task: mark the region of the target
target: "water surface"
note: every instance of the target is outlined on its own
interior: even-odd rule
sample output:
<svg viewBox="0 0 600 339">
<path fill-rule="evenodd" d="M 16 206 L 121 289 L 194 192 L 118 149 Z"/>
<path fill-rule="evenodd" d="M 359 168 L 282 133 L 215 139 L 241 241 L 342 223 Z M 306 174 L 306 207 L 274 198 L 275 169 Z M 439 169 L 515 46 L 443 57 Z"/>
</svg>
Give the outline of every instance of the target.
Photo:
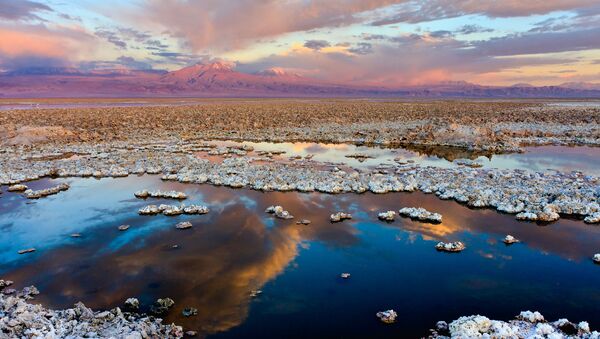
<svg viewBox="0 0 600 339">
<path fill-rule="evenodd" d="M 424 166 L 429 166 L 449 168 L 458 166 L 454 161 L 458 159 L 470 159 L 475 161 L 485 168 L 518 169 L 537 171 L 558 171 L 563 172 L 580 171 L 589 175 L 600 176 L 600 147 L 580 146 L 547 146 L 525 147 L 523 153 L 494 154 L 478 151 L 472 151 L 455 147 L 439 146 L 413 146 L 405 148 L 390 148 L 371 146 L 362 146 L 350 144 L 334 144 L 303 142 L 286 143 L 221 141 L 212 143 L 221 146 L 251 146 L 256 150 L 249 155 L 253 155 L 257 151 L 285 151 L 279 158 L 298 156 L 304 157 L 311 156 L 314 161 L 346 165 L 357 168 L 368 168 L 383 165 L 391 165 L 399 163 L 414 163 Z M 359 159 L 349 157 L 358 154 L 367 155 L 369 158 Z"/>
<path fill-rule="evenodd" d="M 28 184 L 34 188 L 49 187 L 61 182 L 71 183 L 71 190 L 33 202 L 17 194 L 4 191 L 0 198 L 0 271 L 1 278 L 15 280 L 17 287 L 35 285 L 42 291 L 37 301 L 52 307 L 68 307 L 78 301 L 97 309 L 120 306 L 127 297 L 139 297 L 144 312 L 156 298 L 171 297 L 177 303 L 165 319 L 214 337 L 304 338 L 309 337 L 421 337 L 439 320 L 479 313 L 495 318 L 510 319 L 523 310 L 538 310 L 551 319 L 566 317 L 574 321 L 587 320 L 595 330 L 600 328 L 600 267 L 591 261 L 591 255 L 600 251 L 600 227 L 564 219 L 546 226 L 516 221 L 514 217 L 486 209 L 471 209 L 452 201 L 443 201 L 430 194 L 414 193 L 329 195 L 316 193 L 262 192 L 242 189 L 163 182 L 156 176 L 131 177 L 115 179 L 45 179 Z M 207 204 L 211 210 L 209 214 L 198 216 L 138 216 L 137 209 L 149 203 L 173 202 L 161 199 L 143 200 L 134 198 L 133 192 L 142 188 L 183 190 L 189 195 L 187 203 Z M 444 222 L 436 225 L 401 219 L 388 223 L 376 220 L 377 212 L 398 209 L 405 206 L 420 206 L 443 214 Z M 433 246 L 440 240 L 464 240 L 468 249 L 456 255 L 437 252 Z M 296 216 L 293 220 L 277 220 L 263 210 L 271 204 L 279 204 Z M 389 326 L 377 321 L 375 312 L 394 308 L 400 315 L 397 323 Z M 350 221 L 331 224 L 328 219 L 329 213 L 348 210 L 355 217 Z M 509 233 L 521 239 L 522 243 L 506 247 L 500 240 Z M 175 230 L 174 224 L 189 219 L 195 226 L 189 230 Z M 190 306 L 198 309 L 198 316 L 187 318 L 181 316 L 182 309 Z M 17 250 L 35 246 L 37 252 L 18 256 Z M 311 219 L 309 227 L 294 224 L 300 218 Z M 131 228 L 123 233 L 116 229 L 120 224 L 130 224 Z M 351 272 L 351 278 L 345 281 L 338 276 L 343 272 Z M 251 290 L 263 290 L 257 298 L 250 298 Z M 69 237 L 74 232 L 82 234 L 80 238 Z"/>
</svg>

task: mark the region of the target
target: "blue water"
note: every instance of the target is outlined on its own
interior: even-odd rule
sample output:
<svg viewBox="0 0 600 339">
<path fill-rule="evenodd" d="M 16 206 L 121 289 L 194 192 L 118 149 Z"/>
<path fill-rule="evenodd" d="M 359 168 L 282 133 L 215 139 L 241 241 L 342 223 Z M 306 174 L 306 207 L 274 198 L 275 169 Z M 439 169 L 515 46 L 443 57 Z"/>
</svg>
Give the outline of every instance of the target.
<svg viewBox="0 0 600 339">
<path fill-rule="evenodd" d="M 163 182 L 155 176 L 132 177 L 116 179 L 46 179 L 28 184 L 35 188 L 49 187 L 61 182 L 70 182 L 71 190 L 31 202 L 18 194 L 4 191 L 0 199 L 0 278 L 14 280 L 17 287 L 35 285 L 42 291 L 37 301 L 52 307 L 67 307 L 79 301 L 98 309 L 120 306 L 127 297 L 139 297 L 144 312 L 158 297 L 172 297 L 177 304 L 165 318 L 208 336 L 287 338 L 326 337 L 421 337 L 439 320 L 451 320 L 463 315 L 481 314 L 500 319 L 510 319 L 523 310 L 537 310 L 553 321 L 564 316 L 574 321 L 588 320 L 593 329 L 600 329 L 600 266 L 591 262 L 591 255 L 600 252 L 600 227 L 588 225 L 579 220 L 564 219 L 546 226 L 517 221 L 511 216 L 484 209 L 470 209 L 453 201 L 441 201 L 434 196 L 418 193 L 336 195 L 268 192 Z M 197 216 L 138 216 L 137 209 L 149 203 L 174 202 L 160 199 L 137 200 L 132 193 L 142 188 L 183 190 L 189 195 L 187 203 L 207 204 L 211 210 L 209 214 Z M 376 216 L 379 211 L 396 210 L 406 206 L 420 206 L 443 214 L 444 222 L 435 226 L 400 218 L 391 223 L 378 221 Z M 466 242 L 467 250 L 456 254 L 438 253 L 433 246 L 440 240 Z M 297 218 L 291 220 L 274 219 L 263 210 L 271 204 L 280 204 Z M 392 308 L 399 313 L 397 324 L 385 325 L 376 320 L 375 312 Z M 349 210 L 354 216 L 353 220 L 333 224 L 328 221 L 329 213 Z M 500 241 L 508 233 L 521 239 L 523 243 L 507 246 Z M 185 318 L 180 315 L 182 309 L 190 306 L 198 308 L 198 316 Z M 190 230 L 175 230 L 174 224 L 189 219 L 195 226 Z M 38 249 L 34 253 L 18 255 L 17 250 L 31 247 Z M 311 220 L 310 226 L 296 225 L 295 221 L 304 218 Z M 123 233 L 116 229 L 120 224 L 130 224 L 131 228 Z M 250 291 L 259 289 L 264 292 L 256 298 L 250 298 Z M 341 272 L 351 272 L 351 279 L 340 279 Z M 81 233 L 82 238 L 70 238 L 70 233 Z"/>
</svg>

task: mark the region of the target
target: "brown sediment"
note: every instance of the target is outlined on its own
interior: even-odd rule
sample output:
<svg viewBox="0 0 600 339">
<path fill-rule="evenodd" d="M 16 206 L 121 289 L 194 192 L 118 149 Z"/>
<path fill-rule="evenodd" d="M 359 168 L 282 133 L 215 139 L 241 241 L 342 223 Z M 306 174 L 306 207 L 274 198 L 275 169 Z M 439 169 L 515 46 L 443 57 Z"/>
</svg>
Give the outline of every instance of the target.
<svg viewBox="0 0 600 339">
<path fill-rule="evenodd" d="M 575 143 L 600 144 L 600 107 L 566 107 L 548 106 L 538 102 L 517 102 L 445 101 L 413 102 L 323 99 L 311 101 L 281 100 L 224 100 L 220 101 L 208 100 L 200 105 L 42 109 L 0 111 L 0 138 L 4 144 L 23 144 L 57 142 L 149 141 L 175 137 L 183 141 L 202 139 L 225 139 L 253 141 L 312 141 L 366 144 L 433 146 L 450 146 L 499 152 L 517 150 L 520 145 L 548 143 Z M 29 136 L 34 132 L 36 138 Z"/>
</svg>

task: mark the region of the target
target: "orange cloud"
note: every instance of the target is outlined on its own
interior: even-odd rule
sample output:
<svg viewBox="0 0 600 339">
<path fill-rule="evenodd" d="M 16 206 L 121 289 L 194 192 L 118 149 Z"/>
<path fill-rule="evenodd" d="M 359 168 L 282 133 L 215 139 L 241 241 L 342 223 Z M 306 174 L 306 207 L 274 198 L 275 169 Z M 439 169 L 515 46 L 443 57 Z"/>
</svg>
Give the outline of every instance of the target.
<svg viewBox="0 0 600 339">
<path fill-rule="evenodd" d="M 0 27 L 0 58 L 13 58 L 23 56 L 39 56 L 57 58 L 71 59 L 80 55 L 93 49 L 93 44 L 90 42 L 95 38 L 79 28 L 60 28 L 55 30 L 51 30 L 43 26 L 27 26 L 18 28 L 8 27 Z"/>
<path fill-rule="evenodd" d="M 257 39 L 276 36 L 287 33 L 309 30 L 322 27 L 347 25 L 357 22 L 356 14 L 404 1 L 384 0 L 308 1 L 295 0 L 282 2 L 274 0 L 262 1 L 216 1 L 212 0 L 199 2 L 168 0 L 149 0 L 142 11 L 129 14 L 138 22 L 145 22 L 154 29 L 158 23 L 168 29 L 172 34 L 185 40 L 194 50 L 199 51 L 208 48 L 223 50 L 239 49 L 248 45 Z"/>
</svg>

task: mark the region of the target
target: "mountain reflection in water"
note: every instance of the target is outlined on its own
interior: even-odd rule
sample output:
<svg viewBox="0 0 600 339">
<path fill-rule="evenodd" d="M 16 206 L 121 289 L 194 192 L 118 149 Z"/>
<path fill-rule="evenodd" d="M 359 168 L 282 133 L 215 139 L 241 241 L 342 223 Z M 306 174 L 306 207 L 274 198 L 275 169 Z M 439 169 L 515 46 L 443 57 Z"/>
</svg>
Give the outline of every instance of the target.
<svg viewBox="0 0 600 339">
<path fill-rule="evenodd" d="M 565 316 L 573 320 L 588 320 L 594 329 L 599 327 L 600 271 L 590 260 L 590 256 L 599 251 L 600 229 L 577 220 L 564 219 L 546 226 L 515 221 L 514 217 L 486 209 L 470 209 L 455 202 L 420 193 L 326 195 L 317 193 L 265 192 L 221 187 L 163 182 L 156 176 L 131 177 L 118 179 L 46 179 L 28 184 L 34 188 L 48 187 L 60 182 L 70 182 L 71 190 L 32 202 L 15 193 L 4 192 L 0 200 L 0 273 L 1 278 L 14 280 L 19 287 L 33 285 L 40 289 L 39 302 L 54 307 L 68 307 L 80 300 L 92 308 L 103 309 L 121 305 L 129 297 L 139 297 L 144 312 L 156 298 L 171 297 L 177 302 L 165 319 L 202 333 L 220 336 L 258 336 L 267 337 L 342 336 L 346 337 L 422 335 L 438 320 L 478 313 L 510 319 L 521 310 L 535 309 L 552 319 Z M 185 191 L 189 197 L 184 203 L 206 204 L 211 210 L 209 214 L 197 216 L 139 216 L 136 211 L 144 205 L 177 202 L 160 199 L 137 200 L 132 193 L 143 188 Z M 396 210 L 406 206 L 419 206 L 443 214 L 442 224 L 427 224 L 400 218 L 391 223 L 379 222 L 376 216 L 379 211 Z M 438 240 L 461 240 L 467 244 L 467 250 L 455 255 L 436 252 L 433 247 Z M 374 312 L 394 307 L 401 314 L 399 324 L 382 327 L 374 317 Z M 280 204 L 297 218 L 281 221 L 264 212 L 266 206 Z M 354 217 L 350 222 L 329 223 L 329 213 L 348 210 Z M 508 233 L 522 240 L 521 244 L 506 246 L 500 241 Z M 194 226 L 191 230 L 176 230 L 173 225 L 182 220 L 190 220 Z M 180 313 L 186 307 L 198 308 L 198 316 L 184 318 Z M 17 250 L 30 247 L 38 248 L 34 254 L 18 255 Z M 353 276 L 344 282 L 337 276 L 346 270 Z M 250 298 L 251 290 L 265 290 L 258 298 Z M 307 226 L 295 224 L 299 219 L 309 219 L 313 222 Z M 132 225 L 128 231 L 120 232 L 116 227 L 122 224 Z M 81 233 L 81 238 L 71 238 L 70 233 Z"/>
</svg>

